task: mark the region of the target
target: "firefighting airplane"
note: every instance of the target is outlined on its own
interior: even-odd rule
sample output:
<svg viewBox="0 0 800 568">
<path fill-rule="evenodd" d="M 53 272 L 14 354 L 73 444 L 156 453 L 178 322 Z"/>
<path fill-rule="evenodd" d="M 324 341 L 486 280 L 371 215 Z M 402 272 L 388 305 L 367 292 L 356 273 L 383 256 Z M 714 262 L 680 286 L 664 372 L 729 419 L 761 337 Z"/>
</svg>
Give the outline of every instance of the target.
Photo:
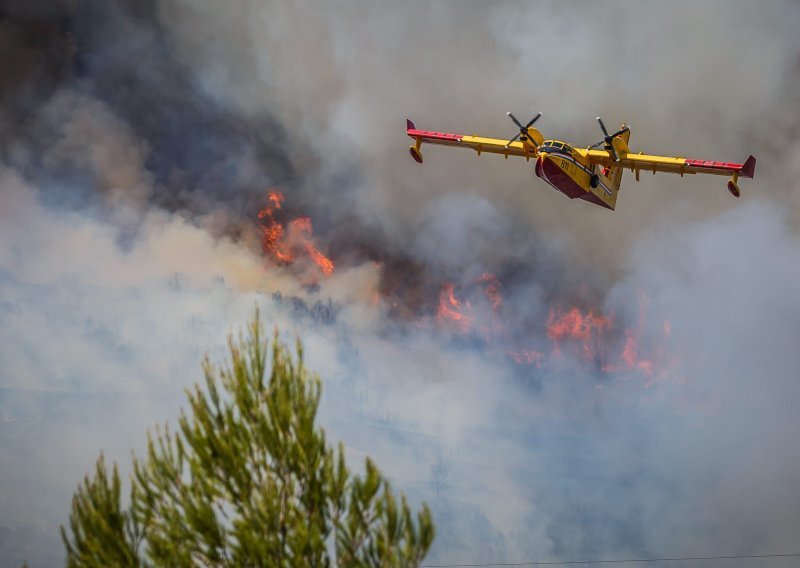
<svg viewBox="0 0 800 568">
<path fill-rule="evenodd" d="M 730 175 L 727 185 L 728 190 L 735 198 L 740 196 L 738 177 L 753 179 L 757 160 L 751 154 L 743 164 L 700 160 L 633 153 L 629 150 L 630 128 L 623 124 L 619 131 L 609 134 L 601 118 L 596 117 L 604 136 L 602 140 L 584 149 L 556 140 L 545 140 L 542 133 L 532 126 L 543 114 L 539 113 L 524 126 L 511 112 L 507 114 L 520 130 L 510 141 L 498 139 L 417 129 L 411 120 L 407 120 L 407 134 L 416 141 L 408 150 L 417 163 L 423 163 L 421 148 L 423 142 L 434 144 L 472 148 L 479 154 L 483 152 L 523 157 L 527 160 L 535 159 L 535 173 L 547 183 L 572 199 L 577 198 L 614 210 L 624 169 L 631 169 L 639 182 L 640 171 L 686 174 Z"/>
</svg>

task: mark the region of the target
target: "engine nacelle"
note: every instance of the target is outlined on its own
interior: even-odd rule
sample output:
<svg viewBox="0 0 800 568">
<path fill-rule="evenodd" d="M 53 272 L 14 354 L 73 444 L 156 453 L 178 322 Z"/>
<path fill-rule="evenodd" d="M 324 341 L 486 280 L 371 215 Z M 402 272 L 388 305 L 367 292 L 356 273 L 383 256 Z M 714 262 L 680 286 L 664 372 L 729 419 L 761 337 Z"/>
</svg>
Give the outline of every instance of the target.
<svg viewBox="0 0 800 568">
<path fill-rule="evenodd" d="M 423 162 L 423 157 L 420 150 L 416 145 L 413 145 L 409 147 L 409 152 L 414 160 L 418 163 L 422 164 Z"/>
<path fill-rule="evenodd" d="M 619 155 L 624 155 L 629 153 L 629 147 L 625 139 L 621 136 L 615 136 L 612 140 L 612 145 L 618 156 Z"/>
<path fill-rule="evenodd" d="M 727 183 L 727 189 L 734 197 L 739 198 L 741 194 L 739 187 L 736 181 L 732 178 L 730 178 Z"/>
</svg>

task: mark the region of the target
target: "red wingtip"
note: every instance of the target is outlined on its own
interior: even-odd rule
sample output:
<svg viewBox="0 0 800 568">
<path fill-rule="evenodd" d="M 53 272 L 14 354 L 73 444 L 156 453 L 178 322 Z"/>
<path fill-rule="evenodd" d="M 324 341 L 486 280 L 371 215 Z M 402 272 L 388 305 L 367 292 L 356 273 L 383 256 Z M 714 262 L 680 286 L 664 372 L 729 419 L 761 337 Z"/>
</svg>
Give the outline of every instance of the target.
<svg viewBox="0 0 800 568">
<path fill-rule="evenodd" d="M 740 172 L 741 177 L 752 179 L 754 176 L 756 164 L 756 158 L 752 155 L 750 155 L 742 166 Z"/>
<path fill-rule="evenodd" d="M 407 131 L 410 130 L 415 130 L 416 128 L 413 122 L 409 119 L 407 119 Z"/>
</svg>

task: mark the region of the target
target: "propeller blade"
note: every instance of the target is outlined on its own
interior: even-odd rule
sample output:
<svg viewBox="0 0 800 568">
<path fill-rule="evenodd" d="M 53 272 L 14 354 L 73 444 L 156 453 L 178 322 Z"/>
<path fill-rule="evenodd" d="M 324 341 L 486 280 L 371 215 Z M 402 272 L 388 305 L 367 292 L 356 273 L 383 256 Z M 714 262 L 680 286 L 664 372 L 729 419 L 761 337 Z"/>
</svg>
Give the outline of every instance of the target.
<svg viewBox="0 0 800 568">
<path fill-rule="evenodd" d="M 626 126 L 624 127 L 612 135 L 611 136 L 612 139 L 617 136 L 621 135 L 630 130 L 629 127 Z"/>
<path fill-rule="evenodd" d="M 614 161 L 618 161 L 619 158 L 613 145 L 613 141 L 614 137 L 618 136 L 628 131 L 630 129 L 626 126 L 613 134 L 609 134 L 600 116 L 596 117 L 596 119 L 599 124 L 604 135 L 604 140 L 589 147 L 591 149 L 604 144 L 604 149 L 613 157 Z"/>
<path fill-rule="evenodd" d="M 526 136 L 524 137 L 529 138 L 528 128 L 532 126 L 542 115 L 541 111 L 534 117 L 524 126 L 510 111 L 506 113 L 511 119 L 519 129 L 520 132 L 517 134 L 510 140 L 506 143 L 505 147 L 508 148 L 510 144 L 516 140 L 521 136 Z M 535 146 L 535 141 L 531 140 L 534 144 Z"/>
<path fill-rule="evenodd" d="M 542 114 L 540 111 L 536 116 L 529 121 L 525 127 L 526 129 L 534 124 L 542 115 Z"/>
<path fill-rule="evenodd" d="M 516 135 L 505 144 L 505 148 L 508 148 L 510 145 L 512 143 L 519 138 L 519 137 L 521 133 L 517 133 Z"/>
<path fill-rule="evenodd" d="M 618 161 L 618 157 L 615 150 L 611 144 L 604 140 L 596 143 L 588 147 L 589 150 L 596 148 L 602 145 L 607 152 L 613 157 L 614 161 Z"/>
<path fill-rule="evenodd" d="M 509 116 L 514 123 L 522 130 L 525 128 L 511 112 L 507 112 L 507 116 Z"/>
<path fill-rule="evenodd" d="M 602 117 L 597 116 L 596 119 L 600 126 L 602 131 L 603 131 L 605 137 L 609 137 L 608 132 L 601 118 Z"/>
</svg>

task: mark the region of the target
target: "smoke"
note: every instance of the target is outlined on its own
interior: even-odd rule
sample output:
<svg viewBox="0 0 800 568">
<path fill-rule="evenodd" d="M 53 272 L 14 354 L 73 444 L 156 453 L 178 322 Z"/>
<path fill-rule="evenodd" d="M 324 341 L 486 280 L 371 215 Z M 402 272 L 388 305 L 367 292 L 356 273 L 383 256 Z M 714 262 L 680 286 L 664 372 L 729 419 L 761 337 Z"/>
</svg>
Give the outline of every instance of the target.
<svg viewBox="0 0 800 568">
<path fill-rule="evenodd" d="M 255 113 L 264 108 L 277 109 L 299 156 L 312 149 L 327 157 L 318 176 L 310 179 L 311 203 L 319 208 L 342 207 L 360 216 L 364 225 L 380 225 L 392 244 L 412 242 L 427 204 L 448 193 L 476 193 L 498 203 L 518 221 L 574 240 L 574 255 L 618 264 L 632 236 L 664 218 L 705 218 L 723 207 L 715 189 L 696 190 L 671 177 L 625 182 L 625 199 L 611 221 L 604 212 L 584 207 L 564 207 L 562 196 L 532 183 L 530 168 L 511 166 L 491 155 L 478 162 L 460 153 L 428 147 L 425 168 L 398 157 L 407 141 L 390 134 L 403 126 L 407 114 L 422 128 L 509 135 L 514 128 L 502 115 L 508 110 L 531 115 L 542 109 L 541 130 L 547 135 L 589 145 L 601 135 L 592 118 L 601 113 L 609 123 L 625 121 L 632 125 L 632 149 L 699 156 L 732 156 L 743 161 L 755 143 L 773 146 L 780 125 L 796 124 L 796 118 L 775 115 L 774 108 L 791 108 L 797 59 L 796 14 L 793 6 L 780 3 L 765 7 L 738 3 L 735 8 L 696 10 L 691 4 L 654 7 L 618 3 L 599 7 L 518 3 L 488 6 L 478 2 L 363 6 L 304 2 L 285 8 L 278 2 L 259 9 L 244 1 L 235 10 L 213 4 L 170 0 L 161 18 L 175 32 L 178 56 L 197 71 L 205 88 L 215 97 Z M 352 169 L 357 160 L 361 178 L 343 193 L 330 191 L 325 180 Z M 786 150 L 772 162 L 772 156 L 762 152 L 760 175 L 794 154 Z M 598 231 L 604 235 L 602 246 L 596 246 Z M 796 136 L 777 136 L 782 143 Z M 268 33 L 273 28 L 292 33 Z"/>
<path fill-rule="evenodd" d="M 101 449 L 124 466 L 130 449 L 142 449 L 146 427 L 177 415 L 183 389 L 198 379 L 202 353 L 222 359 L 224 338 L 259 305 L 268 323 L 303 338 L 311 364 L 326 381 L 322 417 L 331 439 L 342 439 L 353 461 L 370 454 L 410 498 L 431 503 L 440 533 L 430 561 L 472 562 L 790 552 L 798 529 L 797 379 L 800 308 L 791 287 L 798 278 L 797 108 L 800 11 L 795 3 L 673 4 L 656 6 L 456 2 L 324 3 L 87 0 L 67 3 L 16 3 L 0 8 L 0 40 L 9 56 L 0 63 L 0 405 L 3 421 L 0 451 L 0 564 L 46 566 L 61 563 L 57 526 L 66 521 L 72 491 Z M 544 113 L 540 128 L 548 136 L 588 145 L 600 138 L 593 117 L 632 124 L 632 149 L 737 161 L 752 153 L 760 158 L 756 181 L 744 184 L 741 201 L 730 200 L 718 178 L 662 176 L 625 177 L 616 213 L 567 200 L 536 181 L 528 164 L 426 146 L 424 168 L 407 158 L 403 119 L 409 115 L 420 127 L 501 137 L 512 132 L 504 112 Z M 311 216 L 317 245 L 337 263 L 327 279 L 309 263 L 284 266 L 262 253 L 257 213 L 275 186 L 285 193 L 285 216 Z M 553 311 L 577 306 L 617 318 L 600 355 L 565 343 L 557 356 L 544 326 Z M 474 326 L 467 334 L 436 317 L 446 281 Z M 625 348 L 651 356 L 654 371 L 617 363 Z M 507 350 L 541 351 L 544 358 L 517 364 Z M 503 303 L 493 310 L 486 273 L 494 275 Z"/>
</svg>

